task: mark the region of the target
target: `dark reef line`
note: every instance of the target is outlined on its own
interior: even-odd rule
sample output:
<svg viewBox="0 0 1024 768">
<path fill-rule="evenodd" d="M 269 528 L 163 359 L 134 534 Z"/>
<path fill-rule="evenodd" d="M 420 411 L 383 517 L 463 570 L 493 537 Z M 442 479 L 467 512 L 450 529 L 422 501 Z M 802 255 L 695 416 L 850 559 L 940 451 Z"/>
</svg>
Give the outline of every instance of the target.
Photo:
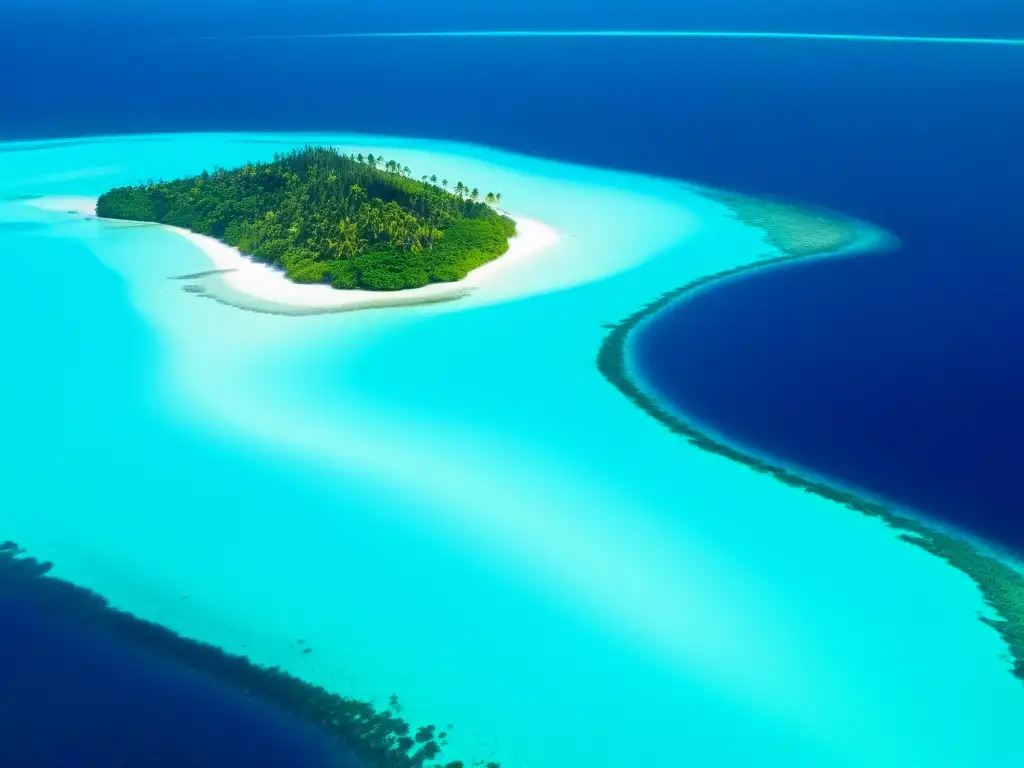
<svg viewBox="0 0 1024 768">
<path fill-rule="evenodd" d="M 971 578 L 979 588 L 985 602 L 995 613 L 997 617 L 978 616 L 981 621 L 996 630 L 1008 646 L 1014 676 L 1024 682 L 1024 575 L 995 557 L 981 552 L 969 542 L 931 528 L 919 521 L 897 513 L 884 505 L 811 479 L 715 440 L 664 407 L 643 391 L 630 375 L 626 359 L 628 339 L 632 331 L 645 320 L 681 298 L 713 283 L 766 267 L 810 256 L 821 256 L 841 249 L 842 235 L 832 241 L 831 247 L 820 249 L 807 248 L 805 243 L 791 248 L 787 237 L 771 231 L 763 215 L 754 215 L 754 198 L 702 189 L 703 194 L 729 207 L 736 218 L 765 232 L 767 241 L 784 255 L 771 257 L 702 277 L 663 294 L 618 323 L 613 324 L 598 353 L 597 365 L 603 376 L 638 407 L 696 447 L 745 465 L 754 471 L 773 476 L 778 481 L 843 505 L 849 509 L 881 520 L 899 533 L 899 538 L 942 559 Z M 811 214 L 806 220 L 820 219 L 820 214 Z M 777 211 L 785 205 L 769 203 Z"/>
<path fill-rule="evenodd" d="M 214 645 L 183 637 L 165 627 L 112 607 L 104 597 L 92 591 L 48 574 L 53 564 L 27 556 L 15 542 L 7 541 L 0 543 L 0 600 L 12 596 L 67 618 L 87 624 L 186 667 L 205 674 L 252 697 L 262 699 L 316 727 L 357 758 L 362 768 L 464 768 L 470 764 L 462 761 L 438 762 L 449 735 L 432 724 L 415 728 L 398 716 L 401 709 L 396 696 L 391 697 L 388 709 L 377 710 L 372 703 L 335 694 L 274 667 L 261 666 L 240 655 L 231 654 Z M 499 768 L 498 762 L 473 761 L 472 765 Z"/>
<path fill-rule="evenodd" d="M 228 268 L 226 269 L 213 269 L 187 274 L 167 277 L 171 280 L 183 281 L 203 278 L 216 275 L 220 275 L 236 271 L 235 269 Z"/>
</svg>

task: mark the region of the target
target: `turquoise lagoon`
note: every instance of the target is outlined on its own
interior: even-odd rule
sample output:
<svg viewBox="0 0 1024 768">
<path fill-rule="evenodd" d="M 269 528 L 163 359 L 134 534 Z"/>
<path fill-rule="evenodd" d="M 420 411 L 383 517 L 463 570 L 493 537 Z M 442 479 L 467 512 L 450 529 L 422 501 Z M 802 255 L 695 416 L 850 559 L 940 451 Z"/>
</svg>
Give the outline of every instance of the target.
<svg viewBox="0 0 1024 768">
<path fill-rule="evenodd" d="M 469 145 L 364 136 L 218 134 L 140 136 L 0 145 L 0 312 L 8 329 L 3 378 L 0 535 L 55 563 L 54 575 L 95 590 L 122 609 L 341 693 L 382 702 L 396 693 L 410 722 L 454 726 L 446 758 L 498 759 L 505 766 L 621 768 L 628 765 L 1017 766 L 1023 762 L 1024 686 L 1012 676 L 1001 638 L 977 618 L 988 613 L 970 579 L 862 515 L 695 448 L 635 407 L 598 373 L 594 360 L 610 324 L 677 285 L 773 254 L 761 233 L 682 182 L 554 163 Z M 172 277 L 210 269 L 204 255 L 187 241 L 157 227 L 124 227 L 32 206 L 36 196 L 97 195 L 111 186 L 257 159 L 311 140 L 399 158 L 413 169 L 500 191 L 510 212 L 547 222 L 563 235 L 520 276 L 448 304 L 289 317 L 244 311 L 189 293 Z"/>
</svg>

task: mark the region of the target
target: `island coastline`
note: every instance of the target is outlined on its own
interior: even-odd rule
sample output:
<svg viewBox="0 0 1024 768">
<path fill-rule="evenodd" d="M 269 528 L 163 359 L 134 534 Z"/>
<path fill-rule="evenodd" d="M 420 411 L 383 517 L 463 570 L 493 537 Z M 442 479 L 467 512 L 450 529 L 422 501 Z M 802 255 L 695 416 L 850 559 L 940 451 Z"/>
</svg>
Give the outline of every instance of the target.
<svg viewBox="0 0 1024 768">
<path fill-rule="evenodd" d="M 556 244 L 563 237 L 559 231 L 538 220 L 510 214 L 517 227 L 517 236 L 512 239 L 505 254 L 473 270 L 463 280 L 447 283 L 433 283 L 424 287 L 385 292 L 355 289 L 336 289 L 324 284 L 300 284 L 289 280 L 281 270 L 250 258 L 239 250 L 212 237 L 162 223 L 101 218 L 96 215 L 96 198 L 80 196 L 54 196 L 33 199 L 28 203 L 39 209 L 96 219 L 118 226 L 155 226 L 183 238 L 202 252 L 212 265 L 210 270 L 170 278 L 191 282 L 183 288 L 188 292 L 236 308 L 271 314 L 300 315 L 342 312 L 366 309 L 424 305 L 455 301 L 490 285 L 505 271 L 520 268 L 539 252 Z"/>
<path fill-rule="evenodd" d="M 898 533 L 899 538 L 940 558 L 970 578 L 978 588 L 985 603 L 996 616 L 979 615 L 979 620 L 993 628 L 1007 645 L 1011 661 L 1011 673 L 1024 683 L 1024 573 L 955 534 L 939 531 L 923 522 L 895 511 L 888 506 L 820 480 L 811 478 L 721 441 L 660 401 L 645 387 L 638 372 L 632 370 L 628 360 L 630 338 L 648 320 L 671 305 L 683 301 L 714 284 L 811 258 L 833 258 L 873 252 L 895 242 L 883 232 L 865 226 L 859 237 L 853 235 L 853 222 L 840 217 L 832 221 L 819 212 L 805 211 L 785 203 L 766 201 L 760 210 L 757 199 L 734 193 L 700 189 L 699 193 L 729 208 L 734 218 L 764 232 L 765 240 L 776 255 L 700 277 L 666 292 L 617 323 L 610 324 L 597 356 L 597 366 L 602 375 L 636 406 L 697 448 L 727 458 L 786 484 L 840 504 L 869 517 L 876 518 Z M 815 220 L 822 223 L 820 234 L 807 237 L 794 236 L 794 221 L 813 227 Z M 773 228 L 773 216 L 789 217 L 780 228 Z"/>
</svg>

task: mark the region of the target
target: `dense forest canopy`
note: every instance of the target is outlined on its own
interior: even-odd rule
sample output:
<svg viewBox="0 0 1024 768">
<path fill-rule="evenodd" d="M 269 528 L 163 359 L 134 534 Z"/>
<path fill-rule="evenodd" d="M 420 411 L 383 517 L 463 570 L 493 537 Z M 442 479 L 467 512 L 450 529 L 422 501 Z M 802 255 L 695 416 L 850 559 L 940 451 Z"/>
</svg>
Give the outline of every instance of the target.
<svg viewBox="0 0 1024 768">
<path fill-rule="evenodd" d="M 515 222 L 490 207 L 500 201 L 500 194 L 488 193 L 481 203 L 479 190 L 457 182 L 449 192 L 449 181 L 435 176 L 412 179 L 407 166 L 372 155 L 348 156 L 328 147 L 306 147 L 261 163 L 250 163 L 232 170 L 217 169 L 187 178 L 113 189 L 98 198 L 97 214 L 109 218 L 159 222 L 217 238 L 261 261 L 283 268 L 290 279 L 304 283 L 328 283 L 340 289 L 398 290 L 463 279 L 468 272 L 505 253 L 515 232 Z"/>
</svg>

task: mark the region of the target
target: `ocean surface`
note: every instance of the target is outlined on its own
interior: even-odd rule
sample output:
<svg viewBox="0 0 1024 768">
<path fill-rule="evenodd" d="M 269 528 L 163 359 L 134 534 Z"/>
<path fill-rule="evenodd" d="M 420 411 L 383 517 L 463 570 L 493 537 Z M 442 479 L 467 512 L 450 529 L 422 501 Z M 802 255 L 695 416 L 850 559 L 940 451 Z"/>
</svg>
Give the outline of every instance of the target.
<svg viewBox="0 0 1024 768">
<path fill-rule="evenodd" d="M 165 34 L 68 40 L 66 35 L 12 41 L 0 62 L 8 78 L 0 135 L 19 137 L 186 130 L 323 129 L 470 141 L 567 161 L 633 170 L 827 206 L 885 227 L 901 240 L 900 250 L 884 257 L 822 262 L 763 274 L 710 291 L 665 317 L 664 333 L 651 337 L 650 373 L 680 408 L 758 450 L 918 510 L 1010 548 L 1024 547 L 1024 526 L 1017 511 L 1013 441 L 1024 425 L 1024 413 L 1016 394 L 1024 383 L 1024 350 L 1012 341 L 1021 322 L 1024 225 L 1016 210 L 1024 131 L 1024 48 L 813 40 L 453 39 L 197 40 L 172 27 Z M 399 100 L 325 99 L 338 75 L 365 67 L 381 79 L 454 83 L 472 99 L 429 88 L 412 89 Z M 1013 24 L 998 29 L 951 23 L 952 5 L 915 30 L 906 22 L 890 24 L 889 32 L 1012 35 Z M 87 53 L 95 71 L 118 71 L 114 83 L 79 75 L 77 62 Z M 122 66 L 145 58 L 177 61 L 173 69 Z M 270 93 L 289 94 L 287 111 L 268 107 Z M 879 31 L 879 24 L 849 24 L 839 31 Z M 209 21 L 203 32 L 224 35 L 225 28 Z M 797 22 L 788 29 L 823 29 Z M 784 14 L 771 28 L 787 27 Z"/>
<path fill-rule="evenodd" d="M 790 40 L 512 39 L 196 40 L 239 30 L 224 20 L 177 28 L 152 14 L 109 25 L 68 8 L 45 25 L 25 14 L 0 50 L 0 136 L 10 139 L 158 132 L 308 130 L 372 134 L 339 138 L 497 181 L 510 207 L 569 233 L 556 255 L 570 277 L 579 254 L 590 253 L 600 273 L 563 291 L 479 306 L 295 319 L 244 314 L 183 293 L 167 277 L 203 269 L 202 255 L 159 230 L 113 231 L 25 204 L 34 195 L 97 194 L 112 185 L 265 155 L 302 137 L 208 135 L 0 147 L 1 317 L 16 332 L 6 348 L 14 372 L 0 381 L 4 403 L 0 535 L 55 563 L 55 574 L 100 592 L 127 611 L 342 692 L 379 700 L 398 694 L 411 721 L 453 723 L 452 757 L 500 758 L 503 766 L 620 766 L 629 763 L 742 765 L 768 757 L 788 765 L 1018 766 L 1024 757 L 1013 736 L 1024 702 L 971 582 L 860 516 L 694 450 L 648 419 L 598 376 L 593 363 L 604 329 L 665 290 L 765 254 L 758 236 L 671 178 L 822 205 L 886 228 L 901 240 L 897 251 L 769 269 L 712 287 L 658 316 L 636 342 L 646 375 L 674 406 L 750 449 L 895 502 L 1013 550 L 1024 545 L 1015 496 L 1015 438 L 1024 424 L 1020 289 L 1024 288 L 1018 186 L 1024 147 L 1024 48 Z M 913 34 L 1011 34 L 1015 18 L 1002 8 L 998 30 L 948 6 L 926 18 L 839 3 L 834 18 L 771 17 L 775 28 Z M 256 34 L 291 30 L 260 9 L 242 25 Z M 339 97 L 339 82 L 362 70 L 373 73 L 365 94 Z M 399 98 L 380 98 L 380 83 L 406 82 Z M 481 148 L 479 144 L 576 164 L 567 166 Z M 245 713 L 207 693 L 209 703 L 233 719 Z M 601 16 L 621 28 L 641 17 Z M 470 144 L 379 138 L 398 135 Z"/>
<path fill-rule="evenodd" d="M 0 640 L 0 658 L 4 659 L 0 704 L 0 739 L 4 745 L 6 765 L 42 768 L 81 766 L 270 766 L 295 765 L 304 768 L 348 768 L 355 764 L 339 755 L 339 748 L 314 730 L 234 690 L 209 683 L 207 679 L 120 642 L 8 595 L 0 599 L 0 621 L 5 629 Z"/>
</svg>

